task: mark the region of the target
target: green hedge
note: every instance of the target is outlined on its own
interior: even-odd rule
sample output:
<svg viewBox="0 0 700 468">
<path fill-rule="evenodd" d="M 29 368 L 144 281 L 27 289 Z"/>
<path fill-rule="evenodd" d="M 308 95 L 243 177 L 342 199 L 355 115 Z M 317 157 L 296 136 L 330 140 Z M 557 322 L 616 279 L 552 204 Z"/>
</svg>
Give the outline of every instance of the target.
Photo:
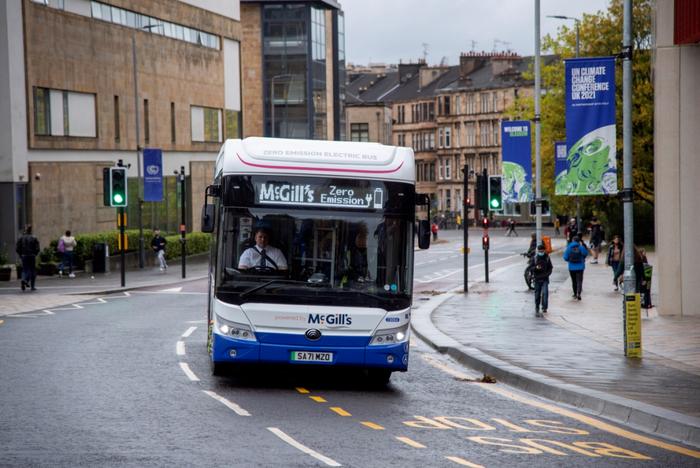
<svg viewBox="0 0 700 468">
<path fill-rule="evenodd" d="M 74 236 L 77 242 L 74 252 L 74 263 L 79 266 L 84 266 L 85 261 L 91 259 L 94 245 L 100 243 L 104 243 L 108 245 L 110 255 L 117 255 L 119 230 L 113 230 L 94 233 L 87 233 Z M 187 254 L 190 255 L 207 252 L 212 238 L 211 234 L 196 232 L 186 234 L 187 246 Z M 180 234 L 165 235 L 167 243 L 166 248 L 166 259 L 179 257 L 181 252 L 180 241 Z M 128 239 L 127 243 L 128 247 L 127 252 L 137 251 L 139 243 L 139 229 L 127 229 L 124 234 Z M 58 260 L 57 244 L 59 240 L 53 240 L 50 244 L 50 250 L 54 255 L 54 259 Z M 150 245 L 152 233 L 144 233 L 145 249 L 150 250 Z"/>
</svg>

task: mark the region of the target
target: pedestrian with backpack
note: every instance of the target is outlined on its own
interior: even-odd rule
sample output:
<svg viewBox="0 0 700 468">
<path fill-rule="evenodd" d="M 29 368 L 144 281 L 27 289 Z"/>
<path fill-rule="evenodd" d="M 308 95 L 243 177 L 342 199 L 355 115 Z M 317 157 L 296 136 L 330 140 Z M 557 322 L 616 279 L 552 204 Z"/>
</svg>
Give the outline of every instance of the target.
<svg viewBox="0 0 700 468">
<path fill-rule="evenodd" d="M 588 251 L 578 236 L 574 236 L 571 243 L 567 247 L 563 256 L 564 260 L 568 262 L 568 267 L 571 277 L 573 294 L 572 297 L 581 301 L 582 284 L 585 267 L 585 260 L 588 255 Z"/>
<path fill-rule="evenodd" d="M 65 268 L 67 268 L 69 278 L 75 278 L 75 275 L 72 270 L 73 264 L 73 258 L 74 250 L 77 244 L 75 238 L 71 235 L 71 231 L 67 230 L 64 235 L 59 238 L 57 246 L 57 249 L 61 256 L 61 262 L 59 266 L 59 276 L 63 276 Z"/>
<path fill-rule="evenodd" d="M 31 287 L 32 291 L 36 290 L 35 286 L 36 274 L 36 257 L 39 253 L 40 249 L 40 245 L 38 239 L 32 235 L 32 226 L 27 224 L 23 234 L 17 242 L 16 247 L 16 253 L 20 256 L 22 263 L 22 269 L 21 288 L 23 292 L 27 287 Z"/>
<path fill-rule="evenodd" d="M 548 292 L 549 278 L 553 270 L 553 266 L 550 258 L 546 251 L 544 243 L 541 243 L 537 246 L 536 253 L 530 260 L 530 264 L 532 269 L 535 287 L 535 317 L 542 317 L 543 313 L 547 313 L 548 305 Z M 540 311 L 540 305 L 542 306 L 542 313 Z"/>
</svg>

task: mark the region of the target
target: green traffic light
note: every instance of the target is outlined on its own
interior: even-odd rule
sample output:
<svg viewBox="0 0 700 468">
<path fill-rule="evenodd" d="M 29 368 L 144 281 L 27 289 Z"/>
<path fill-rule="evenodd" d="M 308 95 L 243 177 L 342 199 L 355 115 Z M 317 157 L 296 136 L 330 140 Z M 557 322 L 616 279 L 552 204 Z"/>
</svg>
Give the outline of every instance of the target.
<svg viewBox="0 0 700 468">
<path fill-rule="evenodd" d="M 492 199 L 491 202 L 491 207 L 494 208 L 498 208 L 499 206 L 500 205 L 498 200 L 496 199 Z"/>
<path fill-rule="evenodd" d="M 123 203 L 123 197 L 122 195 L 117 193 L 118 194 L 114 194 L 113 199 L 115 203 L 119 204 Z"/>
</svg>

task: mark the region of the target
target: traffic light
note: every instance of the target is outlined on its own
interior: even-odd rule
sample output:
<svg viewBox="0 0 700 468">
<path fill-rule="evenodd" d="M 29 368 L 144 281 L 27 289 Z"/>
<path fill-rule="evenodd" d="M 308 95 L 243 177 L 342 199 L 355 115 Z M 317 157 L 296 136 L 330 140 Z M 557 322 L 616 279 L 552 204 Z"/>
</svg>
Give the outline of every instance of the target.
<svg viewBox="0 0 700 468">
<path fill-rule="evenodd" d="M 490 221 L 489 218 L 485 217 L 483 218 L 482 219 L 482 225 L 483 229 L 489 229 L 490 225 Z"/>
<path fill-rule="evenodd" d="M 488 182 L 483 175 L 477 173 L 476 178 L 475 207 L 480 210 L 486 211 L 488 209 L 487 194 L 488 188 L 487 186 Z"/>
<path fill-rule="evenodd" d="M 488 209 L 492 211 L 500 211 L 503 209 L 502 196 L 502 176 L 489 176 L 488 185 Z"/>
<path fill-rule="evenodd" d="M 548 216 L 550 213 L 549 201 L 547 200 L 541 200 L 541 212 L 543 216 Z M 531 216 L 535 216 L 536 214 L 536 203 L 537 202 L 534 201 L 530 202 L 530 212 Z"/>
<path fill-rule="evenodd" d="M 482 236 L 482 246 L 483 250 L 489 250 L 490 246 L 490 241 L 489 236 L 490 235 L 486 234 Z"/>
<path fill-rule="evenodd" d="M 111 207 L 124 207 L 128 206 L 127 189 L 127 179 L 126 168 L 122 167 L 113 167 L 109 169 L 110 174 L 109 199 Z"/>
</svg>

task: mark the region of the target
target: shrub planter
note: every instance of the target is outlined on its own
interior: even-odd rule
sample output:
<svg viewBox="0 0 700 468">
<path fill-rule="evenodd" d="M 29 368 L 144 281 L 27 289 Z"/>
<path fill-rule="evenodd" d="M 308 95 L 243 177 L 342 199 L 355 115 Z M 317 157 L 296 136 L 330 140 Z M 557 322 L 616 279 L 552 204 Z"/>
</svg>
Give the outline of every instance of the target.
<svg viewBox="0 0 700 468">
<path fill-rule="evenodd" d="M 57 269 L 57 264 L 48 262 L 46 263 L 39 263 L 39 266 L 37 272 L 38 275 L 52 276 L 56 274 L 57 274 L 58 268 Z"/>
<path fill-rule="evenodd" d="M 4 267 L 0 267 L 0 281 L 9 281 L 11 280 L 12 272 L 12 268 L 8 266 L 2 266 Z"/>
</svg>

